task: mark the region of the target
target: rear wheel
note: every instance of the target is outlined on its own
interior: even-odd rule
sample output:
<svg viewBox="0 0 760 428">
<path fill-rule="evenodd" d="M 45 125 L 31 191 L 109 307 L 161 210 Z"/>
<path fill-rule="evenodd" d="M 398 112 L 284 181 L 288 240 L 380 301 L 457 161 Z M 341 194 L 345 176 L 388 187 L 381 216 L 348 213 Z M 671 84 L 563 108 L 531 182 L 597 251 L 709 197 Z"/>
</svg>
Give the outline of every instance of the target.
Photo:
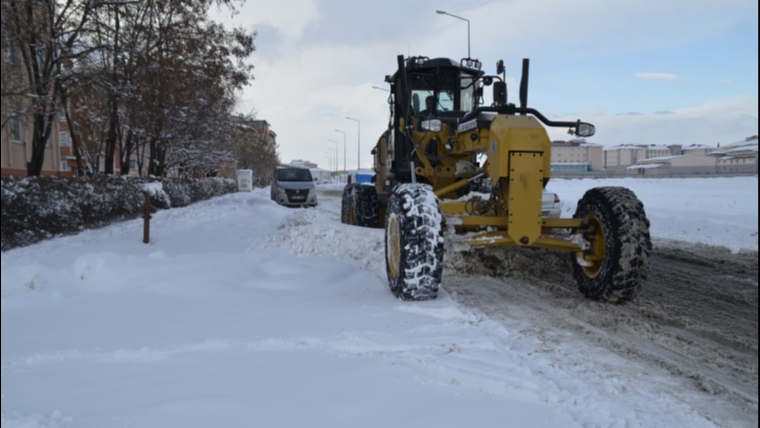
<svg viewBox="0 0 760 428">
<path fill-rule="evenodd" d="M 355 190 L 358 185 L 356 184 L 349 184 L 344 187 L 342 198 L 341 211 L 341 223 L 346 224 L 355 224 L 355 220 L 352 216 L 352 214 L 355 210 L 354 211 L 355 201 Z"/>
<path fill-rule="evenodd" d="M 355 194 L 354 215 L 356 225 L 366 227 L 377 228 L 379 224 L 379 205 L 377 192 L 374 186 L 364 185 L 360 185 L 355 189 L 354 196 Z"/>
<path fill-rule="evenodd" d="M 391 291 L 398 297 L 404 300 L 422 300 L 435 299 L 440 285 L 443 266 L 443 242 L 442 215 L 431 186 L 422 184 L 401 184 L 395 187 L 388 202 L 386 217 L 386 243 L 385 248 L 387 277 Z"/>
<path fill-rule="evenodd" d="M 585 239 L 592 245 L 577 258 L 572 271 L 582 293 L 591 299 L 616 303 L 620 303 L 632 300 L 640 290 L 650 270 L 649 256 L 652 247 L 650 237 L 648 220 L 641 202 L 631 190 L 621 187 L 603 187 L 588 190 L 579 202 L 574 217 L 586 219 L 588 226 L 583 230 Z"/>
</svg>

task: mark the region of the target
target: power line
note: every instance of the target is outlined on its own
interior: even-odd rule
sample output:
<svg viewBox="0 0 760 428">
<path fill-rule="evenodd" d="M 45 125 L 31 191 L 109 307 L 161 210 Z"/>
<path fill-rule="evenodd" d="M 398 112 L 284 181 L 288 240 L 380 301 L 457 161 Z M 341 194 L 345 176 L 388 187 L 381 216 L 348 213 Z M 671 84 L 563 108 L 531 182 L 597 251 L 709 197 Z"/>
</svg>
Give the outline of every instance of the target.
<svg viewBox="0 0 760 428">
<path fill-rule="evenodd" d="M 474 9 L 482 6 L 489 3 L 493 2 L 495 0 L 489 0 L 485 2 L 475 6 L 461 10 L 455 11 L 455 13 L 457 13 Z"/>
</svg>

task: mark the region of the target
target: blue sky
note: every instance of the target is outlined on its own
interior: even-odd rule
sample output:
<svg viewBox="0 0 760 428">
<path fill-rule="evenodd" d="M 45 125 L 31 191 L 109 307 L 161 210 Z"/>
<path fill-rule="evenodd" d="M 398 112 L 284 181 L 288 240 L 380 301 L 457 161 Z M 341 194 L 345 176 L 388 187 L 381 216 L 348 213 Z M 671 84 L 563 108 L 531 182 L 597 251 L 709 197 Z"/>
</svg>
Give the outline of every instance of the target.
<svg viewBox="0 0 760 428">
<path fill-rule="evenodd" d="M 253 57 L 255 80 L 240 97 L 239 110 L 269 121 L 277 134 L 282 160 L 308 159 L 327 167 L 327 154 L 338 140 L 339 164 L 343 165 L 343 135 L 334 129 L 345 130 L 347 167 L 356 167 L 360 150 L 362 167 L 369 167 L 369 152 L 388 122 L 387 94 L 371 86 L 386 87 L 382 79 L 395 71 L 396 54 L 459 58 L 467 56 L 467 22 L 449 16 L 436 14 L 434 10 L 443 10 L 470 20 L 471 51 L 488 73 L 494 74 L 496 61 L 503 58 L 507 67 L 510 100 L 516 100 L 522 58 L 531 58 L 529 105 L 552 117 L 593 122 L 598 132 L 590 141 L 605 145 L 634 143 L 653 144 L 712 144 L 733 142 L 758 133 L 758 1 L 740 0 L 703 1 L 697 0 L 573 0 L 472 0 L 448 1 L 248 0 L 233 19 L 221 13 L 217 19 L 259 32 Z M 564 129 L 548 129 L 552 139 L 567 138 Z M 361 147 L 357 147 L 359 126 L 345 116 L 361 120 Z"/>
</svg>

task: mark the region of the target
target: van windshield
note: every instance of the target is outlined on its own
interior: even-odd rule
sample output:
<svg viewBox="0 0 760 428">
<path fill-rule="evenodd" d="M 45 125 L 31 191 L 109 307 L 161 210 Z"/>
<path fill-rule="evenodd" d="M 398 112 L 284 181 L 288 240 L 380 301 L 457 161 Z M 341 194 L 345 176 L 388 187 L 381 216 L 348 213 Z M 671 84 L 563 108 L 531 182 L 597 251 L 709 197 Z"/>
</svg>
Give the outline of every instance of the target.
<svg viewBox="0 0 760 428">
<path fill-rule="evenodd" d="M 277 178 L 278 181 L 295 182 L 308 182 L 313 181 L 312 177 L 308 169 L 292 168 L 282 168 L 278 169 Z"/>
</svg>

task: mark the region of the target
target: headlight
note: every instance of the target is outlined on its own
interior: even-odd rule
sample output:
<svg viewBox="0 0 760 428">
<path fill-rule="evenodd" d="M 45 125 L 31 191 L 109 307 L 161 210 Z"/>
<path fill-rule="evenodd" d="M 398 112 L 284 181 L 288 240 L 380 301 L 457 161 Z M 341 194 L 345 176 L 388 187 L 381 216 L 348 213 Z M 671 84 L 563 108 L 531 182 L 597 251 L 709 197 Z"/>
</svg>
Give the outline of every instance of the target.
<svg viewBox="0 0 760 428">
<path fill-rule="evenodd" d="M 594 125 L 588 123 L 584 123 L 582 122 L 578 124 L 576 131 L 576 135 L 582 137 L 589 137 L 594 135 L 595 133 L 595 129 Z"/>
<path fill-rule="evenodd" d="M 432 132 L 440 132 L 442 128 L 442 124 L 441 120 L 437 119 L 434 119 L 430 120 L 426 120 L 422 121 L 420 126 L 424 130 L 426 130 Z"/>
</svg>

